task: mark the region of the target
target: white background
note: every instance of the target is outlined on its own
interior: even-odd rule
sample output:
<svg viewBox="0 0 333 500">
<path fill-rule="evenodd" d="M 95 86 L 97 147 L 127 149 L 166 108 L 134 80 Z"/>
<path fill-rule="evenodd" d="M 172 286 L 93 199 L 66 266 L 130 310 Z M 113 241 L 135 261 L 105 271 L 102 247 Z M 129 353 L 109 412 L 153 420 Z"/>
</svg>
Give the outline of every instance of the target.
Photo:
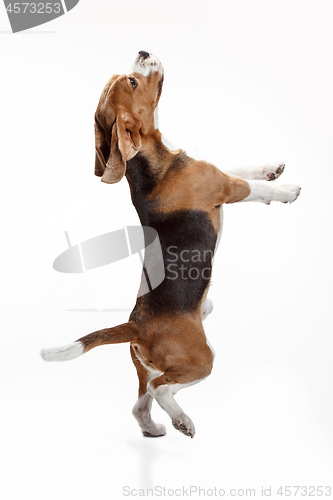
<svg viewBox="0 0 333 500">
<path fill-rule="evenodd" d="M 1 304 L 1 497 L 5 499 L 100 499 L 122 498 L 124 485 L 134 489 L 153 487 L 250 488 L 272 487 L 272 498 L 281 498 L 274 493 L 280 485 L 333 485 L 332 316 L 332 42 L 332 4 L 328 1 L 197 1 L 181 0 L 127 1 L 83 0 L 65 16 L 27 32 L 12 35 L 4 7 L 0 7 L 1 99 Z M 206 333 L 216 352 L 215 369 L 207 380 L 178 394 L 176 399 L 195 422 L 197 433 L 192 441 L 174 430 L 168 416 L 155 404 L 153 411 L 156 420 L 167 425 L 167 436 L 156 440 L 143 438 L 131 412 L 137 393 L 136 373 L 130 360 L 128 345 L 106 346 L 70 363 L 45 364 L 38 355 L 40 348 L 68 343 L 92 331 L 127 321 L 129 311 L 88 312 L 96 306 L 87 276 L 58 274 L 51 266 L 56 256 L 66 249 L 65 229 L 74 241 L 137 222 L 125 181 L 109 187 L 94 176 L 93 116 L 102 88 L 112 74 L 126 72 L 139 49 L 153 52 L 164 62 L 165 82 L 159 109 L 161 131 L 178 145 L 194 147 L 212 159 L 219 168 L 279 160 L 287 164 L 280 182 L 302 185 L 301 197 L 292 205 L 241 204 L 226 207 L 224 231 L 215 265 L 211 295 L 216 308 L 206 323 Z M 138 285 L 137 275 L 126 276 L 125 286 L 106 271 L 106 285 L 116 290 L 129 289 L 129 302 Z"/>
</svg>

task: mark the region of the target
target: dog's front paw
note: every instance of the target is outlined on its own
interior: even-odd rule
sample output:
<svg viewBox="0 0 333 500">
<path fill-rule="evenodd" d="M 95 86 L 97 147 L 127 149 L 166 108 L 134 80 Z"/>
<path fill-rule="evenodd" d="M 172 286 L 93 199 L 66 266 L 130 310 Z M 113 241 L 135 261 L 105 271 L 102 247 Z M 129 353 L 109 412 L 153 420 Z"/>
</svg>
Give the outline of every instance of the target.
<svg viewBox="0 0 333 500">
<path fill-rule="evenodd" d="M 172 423 L 173 427 L 183 433 L 184 435 L 189 436 L 193 439 L 195 432 L 195 428 L 193 423 L 189 417 L 187 415 L 183 414 L 182 416 L 176 419 L 172 419 Z"/>
<path fill-rule="evenodd" d="M 283 172 L 285 167 L 285 163 L 281 163 L 277 162 L 279 163 L 273 163 L 267 164 L 262 168 L 261 175 L 260 179 L 270 181 L 277 179 Z"/>
<path fill-rule="evenodd" d="M 291 203 L 295 201 L 298 197 L 301 191 L 301 189 L 299 186 L 291 184 L 292 185 L 286 185 L 280 186 L 280 194 L 281 198 L 282 199 L 278 200 L 284 203 Z"/>
</svg>

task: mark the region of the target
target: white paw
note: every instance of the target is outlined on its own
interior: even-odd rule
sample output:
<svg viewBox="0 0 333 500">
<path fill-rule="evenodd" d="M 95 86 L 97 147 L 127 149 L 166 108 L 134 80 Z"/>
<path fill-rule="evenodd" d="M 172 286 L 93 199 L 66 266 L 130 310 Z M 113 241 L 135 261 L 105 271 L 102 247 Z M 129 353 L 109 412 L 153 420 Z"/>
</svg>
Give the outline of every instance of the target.
<svg viewBox="0 0 333 500">
<path fill-rule="evenodd" d="M 291 185 L 286 185 L 280 186 L 280 199 L 277 201 L 280 201 L 284 203 L 291 203 L 295 201 L 298 197 L 301 191 L 300 187 L 296 185 L 290 184 Z"/>
<path fill-rule="evenodd" d="M 271 181 L 277 179 L 283 172 L 286 164 L 279 162 L 275 163 L 272 163 L 264 165 L 261 170 L 258 179 L 263 180 Z"/>
<path fill-rule="evenodd" d="M 178 430 L 187 436 L 189 436 L 193 439 L 195 432 L 195 428 L 193 423 L 187 415 L 183 414 L 177 418 L 172 419 L 172 424 L 174 428 Z"/>
<path fill-rule="evenodd" d="M 165 425 L 152 423 L 152 425 L 147 426 L 143 431 L 142 429 L 142 434 L 146 437 L 158 437 L 166 435 L 166 430 Z"/>
</svg>

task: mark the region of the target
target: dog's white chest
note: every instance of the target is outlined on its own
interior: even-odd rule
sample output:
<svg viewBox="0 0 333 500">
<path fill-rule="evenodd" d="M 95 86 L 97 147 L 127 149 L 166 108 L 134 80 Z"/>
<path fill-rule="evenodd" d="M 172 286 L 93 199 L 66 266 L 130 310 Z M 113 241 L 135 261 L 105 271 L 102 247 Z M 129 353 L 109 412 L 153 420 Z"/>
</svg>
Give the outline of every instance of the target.
<svg viewBox="0 0 333 500">
<path fill-rule="evenodd" d="M 221 205 L 220 210 L 220 226 L 219 231 L 217 237 L 214 254 L 214 257 L 216 252 L 221 238 L 223 226 L 223 205 Z"/>
</svg>

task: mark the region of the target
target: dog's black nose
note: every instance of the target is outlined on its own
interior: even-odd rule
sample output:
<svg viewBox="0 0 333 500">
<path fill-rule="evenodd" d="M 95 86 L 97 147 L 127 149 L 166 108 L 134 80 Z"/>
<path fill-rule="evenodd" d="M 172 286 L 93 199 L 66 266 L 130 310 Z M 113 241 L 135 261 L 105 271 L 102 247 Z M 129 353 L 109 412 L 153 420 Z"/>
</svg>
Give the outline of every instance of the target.
<svg viewBox="0 0 333 500">
<path fill-rule="evenodd" d="M 149 57 L 149 53 L 145 51 L 139 51 L 139 55 L 143 57 L 145 59 Z"/>
</svg>

